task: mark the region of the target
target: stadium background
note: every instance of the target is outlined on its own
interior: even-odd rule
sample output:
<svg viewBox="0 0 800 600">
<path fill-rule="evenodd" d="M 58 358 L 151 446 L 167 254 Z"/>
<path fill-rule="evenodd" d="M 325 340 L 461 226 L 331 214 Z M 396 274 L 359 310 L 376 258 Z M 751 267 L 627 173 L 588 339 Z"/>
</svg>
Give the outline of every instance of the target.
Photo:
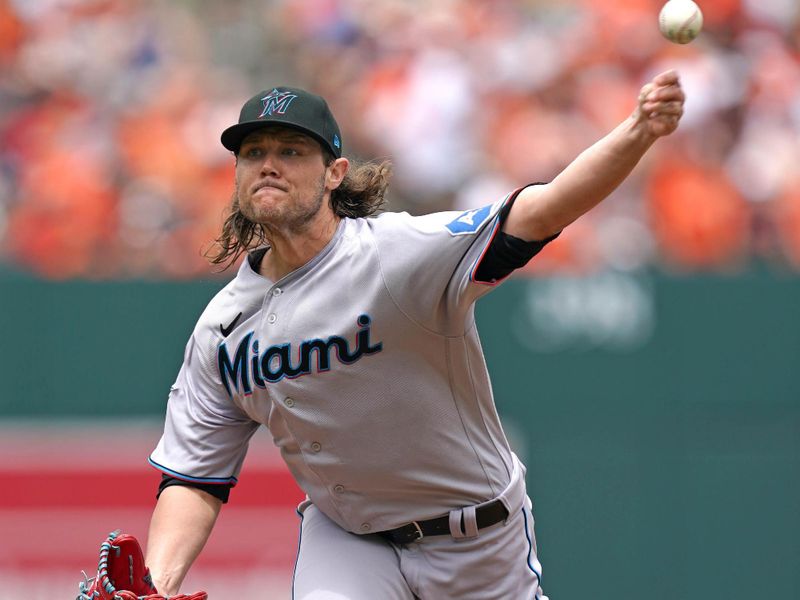
<svg viewBox="0 0 800 600">
<path fill-rule="evenodd" d="M 568 161 L 628 114 L 641 84 L 660 69 L 678 68 L 689 100 L 679 133 L 660 141 L 614 197 L 575 224 L 527 268 L 479 304 L 478 315 L 501 414 L 518 451 L 527 461 L 546 589 L 553 598 L 800 598 L 800 318 L 800 8 L 795 0 L 701 0 L 707 27 L 698 41 L 684 48 L 664 42 L 655 26 L 659 0 L 428 0 L 298 0 L 246 1 L 0 0 L 0 330 L 4 335 L 0 365 L 0 467 L 5 483 L 0 499 L 0 599 L 75 597 L 79 569 L 92 570 L 99 540 L 110 530 L 121 526 L 144 538 L 159 476 L 143 462 L 156 440 L 167 394 L 192 325 L 210 296 L 231 274 L 213 274 L 200 252 L 215 237 L 231 193 L 232 159 L 218 143 L 219 131 L 236 119 L 243 98 L 278 82 L 310 88 L 328 97 L 342 126 L 346 153 L 365 158 L 390 157 L 396 165 L 389 208 L 417 213 L 487 204 L 520 183 L 551 179 Z M 205 587 L 218 598 L 287 598 L 297 536 L 293 505 L 299 497 L 264 433 L 252 448 L 240 483 L 187 587 Z"/>
</svg>

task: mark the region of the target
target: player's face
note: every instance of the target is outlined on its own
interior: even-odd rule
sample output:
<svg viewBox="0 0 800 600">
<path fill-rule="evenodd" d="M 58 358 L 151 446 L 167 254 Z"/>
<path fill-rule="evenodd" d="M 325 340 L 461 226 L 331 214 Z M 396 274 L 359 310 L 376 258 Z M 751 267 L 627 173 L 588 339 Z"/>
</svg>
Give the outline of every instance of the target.
<svg viewBox="0 0 800 600">
<path fill-rule="evenodd" d="M 241 212 L 251 221 L 275 227 L 297 229 L 309 222 L 322 210 L 331 210 L 327 199 L 331 186 L 320 144 L 310 137 L 291 129 L 275 127 L 259 130 L 246 137 L 237 156 L 236 171 L 236 191 Z"/>
</svg>

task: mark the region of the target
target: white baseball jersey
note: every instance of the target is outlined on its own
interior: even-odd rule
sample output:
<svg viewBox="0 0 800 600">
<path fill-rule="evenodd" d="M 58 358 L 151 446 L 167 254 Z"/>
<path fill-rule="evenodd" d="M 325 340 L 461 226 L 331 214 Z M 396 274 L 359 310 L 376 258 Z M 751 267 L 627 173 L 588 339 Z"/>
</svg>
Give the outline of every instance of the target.
<svg viewBox="0 0 800 600">
<path fill-rule="evenodd" d="M 267 426 L 293 476 L 317 508 L 344 529 L 358 533 L 386 530 L 496 497 L 509 485 L 516 463 L 498 419 L 473 313 L 474 301 L 491 289 L 491 283 L 477 282 L 473 273 L 500 225 L 499 213 L 513 195 L 492 205 L 466 212 L 447 212 L 418 217 L 391 212 L 372 218 L 342 219 L 331 242 L 310 262 L 276 282 L 262 277 L 244 260 L 235 278 L 208 304 L 188 342 L 179 376 L 170 391 L 164 435 L 150 458 L 152 464 L 172 477 L 199 483 L 235 483 L 252 435 L 259 425 Z"/>
</svg>

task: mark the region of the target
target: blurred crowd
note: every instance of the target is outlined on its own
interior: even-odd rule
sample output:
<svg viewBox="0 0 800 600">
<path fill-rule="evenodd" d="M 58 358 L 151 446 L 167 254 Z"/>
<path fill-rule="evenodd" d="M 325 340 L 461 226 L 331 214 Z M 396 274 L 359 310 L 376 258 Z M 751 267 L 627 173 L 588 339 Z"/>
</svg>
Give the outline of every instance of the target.
<svg viewBox="0 0 800 600">
<path fill-rule="evenodd" d="M 392 159 L 394 169 L 389 208 L 416 213 L 477 207 L 493 201 L 523 183 L 550 180 L 575 156 L 632 113 L 640 87 L 659 71 L 677 68 L 689 100 L 679 132 L 659 142 L 614 197 L 571 226 L 528 267 L 528 271 L 584 273 L 603 268 L 738 272 L 760 262 L 788 271 L 800 271 L 800 4 L 795 0 L 699 0 L 707 25 L 698 40 L 684 47 L 665 41 L 656 27 L 662 0 L 67 0 L 0 0 L 0 262 L 50 278 L 199 277 L 212 271 L 202 254 L 218 234 L 233 188 L 233 157 L 219 144 L 219 132 L 237 119 L 242 102 L 259 90 L 280 84 L 301 86 L 326 96 L 342 128 L 345 154 L 364 159 Z"/>
</svg>

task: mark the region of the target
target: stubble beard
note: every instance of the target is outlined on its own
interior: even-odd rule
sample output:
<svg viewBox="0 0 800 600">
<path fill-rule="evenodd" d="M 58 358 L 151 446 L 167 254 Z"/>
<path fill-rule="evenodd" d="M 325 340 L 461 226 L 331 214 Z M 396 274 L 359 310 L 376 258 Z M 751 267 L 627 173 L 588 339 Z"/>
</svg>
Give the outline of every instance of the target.
<svg viewBox="0 0 800 600">
<path fill-rule="evenodd" d="M 313 199 L 310 203 L 301 203 L 291 198 L 267 206 L 259 205 L 250 198 L 243 198 L 240 187 L 237 180 L 235 192 L 239 210 L 246 219 L 262 227 L 267 231 L 277 231 L 297 233 L 304 231 L 320 210 L 325 197 L 325 190 L 324 185 L 325 179 L 324 174 L 318 181 Z"/>
</svg>

